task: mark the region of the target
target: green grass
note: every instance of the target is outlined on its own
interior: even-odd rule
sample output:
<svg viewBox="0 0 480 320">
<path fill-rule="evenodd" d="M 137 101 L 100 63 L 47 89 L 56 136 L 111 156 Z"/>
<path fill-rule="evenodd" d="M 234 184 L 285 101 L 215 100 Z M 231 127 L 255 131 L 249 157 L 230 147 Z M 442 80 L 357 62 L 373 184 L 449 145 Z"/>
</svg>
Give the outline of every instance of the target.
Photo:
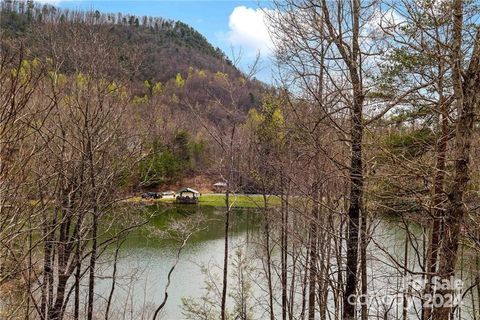
<svg viewBox="0 0 480 320">
<path fill-rule="evenodd" d="M 259 195 L 245 195 L 230 195 L 230 202 L 233 207 L 240 208 L 264 208 L 264 201 L 263 196 Z M 198 205 L 221 207 L 225 206 L 225 195 L 207 194 L 200 196 Z M 275 196 L 267 196 L 267 205 L 274 206 L 280 204 L 280 199 Z"/>
<path fill-rule="evenodd" d="M 233 208 L 263 208 L 264 204 L 264 200 L 262 195 L 246 195 L 242 194 L 238 195 L 230 195 L 230 202 Z M 221 194 L 204 194 L 199 197 L 199 206 L 225 207 L 225 195 Z M 155 200 L 144 200 L 139 197 L 133 197 L 126 200 L 126 202 L 133 203 L 139 203 L 143 202 L 150 203 L 174 203 L 175 199 L 171 198 L 166 198 Z M 272 206 L 276 206 L 280 205 L 280 198 L 276 196 L 267 196 L 267 205 Z"/>
</svg>

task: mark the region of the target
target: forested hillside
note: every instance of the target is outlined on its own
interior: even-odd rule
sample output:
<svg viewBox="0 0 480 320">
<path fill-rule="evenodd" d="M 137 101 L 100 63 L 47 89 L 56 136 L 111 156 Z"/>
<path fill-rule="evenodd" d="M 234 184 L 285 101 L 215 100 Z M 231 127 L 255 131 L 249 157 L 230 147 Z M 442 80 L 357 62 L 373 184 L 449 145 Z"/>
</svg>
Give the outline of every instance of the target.
<svg viewBox="0 0 480 320">
<path fill-rule="evenodd" d="M 128 102 L 128 120 L 125 124 L 134 136 L 141 140 L 141 151 L 145 156 L 136 167 L 135 173 L 127 184 L 129 188 L 152 187 L 175 183 L 187 176 L 210 175 L 216 150 L 205 147 L 213 136 L 208 132 L 212 126 L 223 127 L 228 121 L 227 116 L 242 122 L 250 108 L 257 108 L 267 87 L 255 79 L 249 78 L 236 68 L 220 49 L 214 47 L 198 32 L 183 22 L 154 17 L 101 13 L 97 11 L 73 11 L 35 3 L 31 1 L 3 1 L 0 21 L 2 50 L 12 56 L 20 53 L 23 61 L 38 61 L 49 74 L 62 79 L 81 79 L 86 75 L 94 73 L 106 81 L 123 86 Z M 197 120 L 201 112 L 205 121 L 201 123 Z"/>
<path fill-rule="evenodd" d="M 164 82 L 174 77 L 177 73 L 186 74 L 190 66 L 215 72 L 219 71 L 238 76 L 240 73 L 219 48 L 215 48 L 208 42 L 204 36 L 183 22 L 164 19 L 159 17 L 140 17 L 118 13 L 107 14 L 96 11 L 74 11 L 67 9 L 60 9 L 47 4 L 41 5 L 32 1 L 3 1 L 0 25 L 4 36 L 24 38 L 32 54 L 38 57 L 48 56 L 48 50 L 41 38 L 46 38 L 49 32 L 57 32 L 56 37 L 71 40 L 69 30 L 61 27 L 66 25 L 90 28 L 94 32 L 108 32 L 111 36 L 114 47 L 126 54 L 120 56 L 121 61 L 116 62 L 110 61 L 113 75 L 121 65 L 130 71 L 132 79 L 139 80 L 160 81 Z M 67 72 L 71 62 L 66 62 L 64 67 Z"/>
</svg>

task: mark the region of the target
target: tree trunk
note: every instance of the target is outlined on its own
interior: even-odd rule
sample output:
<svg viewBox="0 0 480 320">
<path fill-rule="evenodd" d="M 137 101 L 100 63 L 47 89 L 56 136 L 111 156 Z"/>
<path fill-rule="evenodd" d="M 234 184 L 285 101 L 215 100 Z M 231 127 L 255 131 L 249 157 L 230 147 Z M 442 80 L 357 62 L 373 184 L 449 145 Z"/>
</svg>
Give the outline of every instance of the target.
<svg viewBox="0 0 480 320">
<path fill-rule="evenodd" d="M 467 71 L 462 73 L 461 52 L 463 13 L 463 4 L 462 0 L 455 0 L 453 10 L 453 21 L 452 70 L 455 100 L 459 117 L 457 121 L 454 152 L 455 160 L 453 181 L 448 196 L 448 202 L 445 214 L 445 224 L 443 234 L 443 240 L 440 247 L 441 256 L 438 273 L 442 280 L 448 280 L 455 275 L 455 269 L 458 256 L 459 240 L 466 210 L 464 200 L 464 196 L 470 176 L 469 166 L 473 124 L 475 119 L 475 110 L 480 102 L 480 94 L 478 90 L 480 83 L 480 29 L 477 30 L 472 56 Z M 453 307 L 445 304 L 433 310 L 433 320 L 449 320 Z M 444 297 L 448 294 L 454 294 L 453 290 L 443 289 L 437 292 Z"/>
<path fill-rule="evenodd" d="M 109 320 L 109 313 L 115 289 L 116 283 L 117 266 L 118 260 L 118 254 L 120 249 L 121 243 L 120 245 L 118 238 L 117 240 L 117 244 L 114 255 L 113 267 L 112 276 L 112 283 L 110 292 L 108 297 L 107 304 L 105 312 L 105 320 Z"/>
<path fill-rule="evenodd" d="M 318 239 L 317 232 L 318 210 L 319 202 L 320 201 L 319 196 L 318 184 L 319 183 L 315 182 L 313 188 L 314 196 L 314 200 L 310 225 L 310 249 L 309 256 L 310 254 L 309 265 L 309 285 L 308 308 L 308 320 L 315 320 L 315 300 L 316 296 L 317 274 L 317 259 L 318 255 L 317 250 L 317 243 Z"/>
<path fill-rule="evenodd" d="M 230 213 L 229 192 L 227 188 L 225 204 L 226 204 L 225 220 L 224 231 L 224 254 L 223 277 L 222 295 L 221 300 L 221 319 L 224 320 L 226 319 L 226 300 L 227 290 L 228 268 L 228 258 L 229 250 L 228 245 L 229 223 Z"/>
<path fill-rule="evenodd" d="M 443 95 L 444 88 L 442 79 L 440 79 L 438 87 L 439 99 L 438 106 L 440 110 L 441 121 L 441 135 L 436 148 L 436 164 L 432 199 L 431 212 L 433 220 L 429 246 L 427 252 L 427 260 L 426 269 L 427 273 L 425 289 L 424 290 L 425 294 L 431 294 L 431 288 L 430 284 L 433 276 L 437 270 L 438 251 L 440 246 L 440 242 L 441 224 L 443 213 L 442 205 L 444 193 L 444 186 L 446 163 L 446 157 L 447 145 L 449 137 L 448 114 L 448 107 L 450 102 L 445 99 Z M 431 314 L 431 308 L 427 307 L 422 307 L 422 319 L 425 320 L 429 319 Z M 443 70 L 443 64 L 438 69 Z M 443 74 L 442 70 L 438 73 Z"/>
<path fill-rule="evenodd" d="M 356 304 L 353 298 L 357 290 L 357 279 L 359 242 L 360 216 L 362 211 L 363 201 L 363 188 L 364 182 L 362 149 L 364 124 L 363 123 L 363 107 L 364 97 L 361 64 L 361 54 L 359 38 L 360 30 L 360 19 L 361 7 L 360 0 L 352 0 L 351 25 L 351 46 L 347 45 L 341 34 L 339 35 L 332 22 L 329 9 L 326 0 L 322 0 L 322 9 L 326 26 L 329 34 L 336 46 L 348 70 L 349 80 L 352 86 L 352 90 L 353 98 L 350 105 L 351 117 L 351 128 L 350 133 L 351 151 L 350 178 L 350 194 L 348 214 L 348 225 L 346 275 L 346 285 L 343 298 L 343 320 L 353 320 L 355 315 Z"/>
<path fill-rule="evenodd" d="M 361 218 L 361 237 L 360 241 L 361 241 L 360 245 L 361 253 L 360 263 L 361 267 L 361 293 L 363 298 L 367 296 L 368 287 L 367 266 L 367 215 L 365 210 L 363 210 L 363 214 Z M 366 301 L 362 301 L 361 310 L 361 320 L 368 320 L 368 306 Z"/>
<path fill-rule="evenodd" d="M 98 219 L 97 214 L 95 211 L 93 214 L 93 220 L 91 236 L 92 236 L 92 246 L 90 259 L 89 270 L 88 298 L 87 316 L 87 320 L 93 320 L 93 308 L 94 298 L 95 276 L 96 259 L 97 253 L 97 237 Z"/>
<path fill-rule="evenodd" d="M 271 258 L 270 235 L 270 226 L 267 201 L 266 195 L 266 191 L 264 189 L 263 196 L 264 209 L 265 229 L 265 239 L 266 255 L 267 263 L 266 261 L 268 287 L 269 303 L 270 319 L 272 320 L 274 319 L 273 298 L 274 300 L 273 293 L 273 284 L 271 262 Z"/>
<path fill-rule="evenodd" d="M 234 160 L 233 147 L 234 138 L 236 129 L 234 124 L 231 132 L 229 150 L 228 169 L 228 174 L 227 189 L 225 195 L 225 200 L 226 210 L 225 214 L 224 247 L 224 255 L 223 276 L 223 280 L 221 302 L 221 319 L 224 320 L 226 319 L 226 298 L 227 294 L 228 274 L 228 262 L 229 248 L 228 244 L 229 226 L 229 222 L 231 210 L 230 205 L 230 190 L 232 185 L 233 173 Z"/>
<path fill-rule="evenodd" d="M 281 236 L 281 276 L 282 296 L 281 300 L 282 310 L 282 319 L 285 320 L 287 319 L 287 266 L 286 259 L 287 255 L 286 248 L 286 228 L 284 218 L 286 214 L 286 209 L 282 208 Z M 283 203 L 283 198 L 282 201 Z"/>
<path fill-rule="evenodd" d="M 346 320 L 352 320 L 355 316 L 355 304 L 349 302 L 349 297 L 356 295 L 357 283 L 357 274 L 359 241 L 359 227 L 360 217 L 363 200 L 363 184 L 364 180 L 363 175 L 362 147 L 363 133 L 362 115 L 363 97 L 362 91 L 360 83 L 354 83 L 354 100 L 352 120 L 351 139 L 352 139 L 351 152 L 350 184 L 350 204 L 348 214 L 349 219 L 348 224 L 347 252 L 346 273 L 346 285 L 344 297 L 344 311 L 343 318 Z"/>
</svg>

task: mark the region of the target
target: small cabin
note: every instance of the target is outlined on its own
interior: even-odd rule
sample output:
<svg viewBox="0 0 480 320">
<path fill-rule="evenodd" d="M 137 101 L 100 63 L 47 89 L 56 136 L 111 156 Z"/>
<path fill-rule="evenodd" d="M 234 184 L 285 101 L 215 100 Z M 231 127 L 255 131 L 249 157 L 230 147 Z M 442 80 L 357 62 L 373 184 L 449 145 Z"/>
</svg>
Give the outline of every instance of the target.
<svg viewBox="0 0 480 320">
<path fill-rule="evenodd" d="M 200 193 L 197 191 L 191 188 L 186 188 L 179 190 L 177 193 L 176 199 L 176 203 L 185 204 L 197 204 Z"/>
<path fill-rule="evenodd" d="M 223 193 L 227 191 L 227 183 L 225 182 L 221 182 L 221 181 L 213 184 L 213 188 L 214 192 L 219 193 Z"/>
</svg>

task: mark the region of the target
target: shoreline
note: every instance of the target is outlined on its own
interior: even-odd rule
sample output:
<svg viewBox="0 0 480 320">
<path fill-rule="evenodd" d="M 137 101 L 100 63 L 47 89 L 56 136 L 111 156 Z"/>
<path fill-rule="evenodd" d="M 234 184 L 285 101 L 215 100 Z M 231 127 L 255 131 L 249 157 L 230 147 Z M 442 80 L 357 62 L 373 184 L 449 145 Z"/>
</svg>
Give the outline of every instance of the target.
<svg viewBox="0 0 480 320">
<path fill-rule="evenodd" d="M 232 208 L 264 208 L 264 202 L 263 195 L 259 194 L 230 194 L 230 199 Z M 202 206 L 225 207 L 225 194 L 215 193 L 208 193 L 200 195 L 197 206 Z M 144 205 L 165 204 L 175 204 L 175 197 L 167 197 L 159 199 L 144 199 L 139 196 L 133 196 L 121 202 Z M 275 206 L 280 205 L 280 199 L 278 196 L 268 195 L 268 205 Z"/>
</svg>

